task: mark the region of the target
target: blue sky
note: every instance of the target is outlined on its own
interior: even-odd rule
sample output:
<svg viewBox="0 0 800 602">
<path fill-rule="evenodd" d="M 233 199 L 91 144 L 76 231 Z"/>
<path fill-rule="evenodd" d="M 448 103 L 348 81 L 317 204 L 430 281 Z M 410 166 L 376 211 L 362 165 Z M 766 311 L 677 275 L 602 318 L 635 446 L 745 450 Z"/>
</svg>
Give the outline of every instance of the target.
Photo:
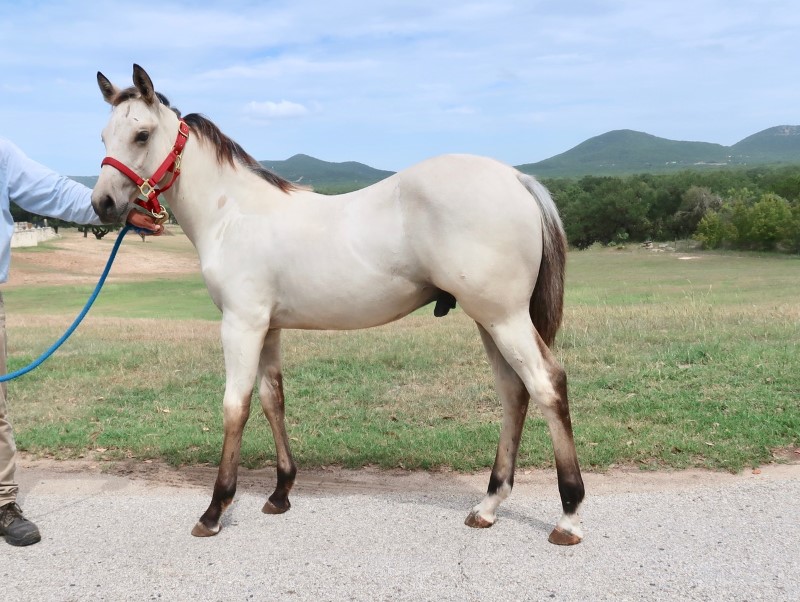
<svg viewBox="0 0 800 602">
<path fill-rule="evenodd" d="M 67 175 L 96 175 L 104 154 L 99 134 L 110 112 L 97 89 L 95 74 L 99 70 L 120 86 L 130 85 L 133 62 L 145 67 L 156 85 L 183 113 L 203 112 L 258 160 L 283 159 L 300 152 L 329 161 L 355 160 L 383 169 L 399 170 L 432 155 L 453 151 L 488 155 L 514 165 L 542 160 L 571 148 L 586 139 L 614 129 L 634 129 L 667 138 L 730 144 L 773 125 L 800 124 L 800 42 L 800 5 L 794 0 L 584 0 L 290 1 L 101 2 L 0 0 L 0 134 L 14 141 L 32 157 Z"/>
</svg>

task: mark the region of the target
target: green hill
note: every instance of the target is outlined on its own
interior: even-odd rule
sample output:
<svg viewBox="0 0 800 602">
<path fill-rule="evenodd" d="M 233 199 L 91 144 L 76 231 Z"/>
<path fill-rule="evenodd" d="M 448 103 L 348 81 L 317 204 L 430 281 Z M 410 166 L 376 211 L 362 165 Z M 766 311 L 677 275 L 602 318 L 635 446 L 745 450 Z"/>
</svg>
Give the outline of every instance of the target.
<svg viewBox="0 0 800 602">
<path fill-rule="evenodd" d="M 755 134 L 729 147 L 717 144 L 701 142 L 674 141 L 631 130 L 615 130 L 590 139 L 563 153 L 542 161 L 518 166 L 521 171 L 543 177 L 559 177 L 589 175 L 621 175 L 635 173 L 659 173 L 680 170 L 763 164 L 800 164 L 800 126 L 778 126 Z"/>
<path fill-rule="evenodd" d="M 800 163 L 800 126 L 791 126 L 785 125 L 771 128 L 752 135 L 744 139 L 730 147 L 731 153 L 738 162 L 745 163 L 788 163 L 793 164 Z"/>
<path fill-rule="evenodd" d="M 286 179 L 299 184 L 308 185 L 321 192 L 343 192 L 364 187 L 386 178 L 395 172 L 376 169 L 354 161 L 337 163 L 324 161 L 304 154 L 299 154 L 282 161 L 259 161 L 263 166 Z"/>
<path fill-rule="evenodd" d="M 98 178 L 98 176 L 68 176 L 72 179 L 90 188 L 94 188 Z"/>
</svg>

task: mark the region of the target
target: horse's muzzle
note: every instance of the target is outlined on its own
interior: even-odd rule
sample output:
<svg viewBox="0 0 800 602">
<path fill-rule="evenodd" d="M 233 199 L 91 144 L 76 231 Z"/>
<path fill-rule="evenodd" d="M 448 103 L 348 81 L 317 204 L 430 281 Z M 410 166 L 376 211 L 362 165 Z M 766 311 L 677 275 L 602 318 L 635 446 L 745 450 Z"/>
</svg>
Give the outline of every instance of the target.
<svg viewBox="0 0 800 602">
<path fill-rule="evenodd" d="M 97 199 L 93 198 L 92 201 L 92 206 L 97 214 L 104 223 L 114 223 L 119 221 L 123 213 L 117 210 L 117 205 L 110 194 L 106 194 Z"/>
</svg>

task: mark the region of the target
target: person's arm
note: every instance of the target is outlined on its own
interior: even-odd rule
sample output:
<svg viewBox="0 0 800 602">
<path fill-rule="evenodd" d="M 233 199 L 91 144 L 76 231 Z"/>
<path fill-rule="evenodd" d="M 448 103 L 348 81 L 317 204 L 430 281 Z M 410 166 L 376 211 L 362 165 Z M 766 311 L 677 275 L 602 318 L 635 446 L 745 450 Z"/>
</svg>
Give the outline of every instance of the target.
<svg viewBox="0 0 800 602">
<path fill-rule="evenodd" d="M 9 199 L 22 208 L 34 214 L 82 224 L 100 225 L 102 222 L 93 209 L 91 203 L 91 189 L 51 170 L 27 157 L 20 149 L 7 140 L 0 140 L 3 147 L 2 151 L 6 156 L 7 181 Z"/>
</svg>

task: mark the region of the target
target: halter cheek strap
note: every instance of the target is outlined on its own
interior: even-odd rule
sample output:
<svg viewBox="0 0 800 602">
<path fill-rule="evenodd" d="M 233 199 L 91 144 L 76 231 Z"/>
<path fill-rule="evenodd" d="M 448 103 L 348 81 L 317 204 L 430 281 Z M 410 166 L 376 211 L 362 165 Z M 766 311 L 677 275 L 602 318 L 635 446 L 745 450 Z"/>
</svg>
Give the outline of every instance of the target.
<svg viewBox="0 0 800 602">
<path fill-rule="evenodd" d="M 114 158 L 107 156 L 101 161 L 101 166 L 109 165 L 117 169 L 135 183 L 144 199 L 138 199 L 133 202 L 147 210 L 158 224 L 162 223 L 167 217 L 167 213 L 161 206 L 158 200 L 158 196 L 167 190 L 173 185 L 180 174 L 180 170 L 183 151 L 187 142 L 190 130 L 186 122 L 180 119 L 178 133 L 172 149 L 159 167 L 150 178 L 144 179 L 126 165 Z M 159 189 L 158 183 L 171 171 L 172 176 L 168 183 Z"/>
</svg>

